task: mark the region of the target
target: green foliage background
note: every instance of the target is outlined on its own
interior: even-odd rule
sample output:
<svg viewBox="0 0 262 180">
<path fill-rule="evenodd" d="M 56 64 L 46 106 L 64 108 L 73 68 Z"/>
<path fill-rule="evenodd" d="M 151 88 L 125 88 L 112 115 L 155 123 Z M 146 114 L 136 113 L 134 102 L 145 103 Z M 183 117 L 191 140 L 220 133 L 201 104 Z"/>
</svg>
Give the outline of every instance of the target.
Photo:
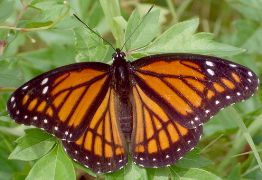
<svg viewBox="0 0 262 180">
<path fill-rule="evenodd" d="M 66 64 L 84 61 L 98 61 L 110 63 L 113 50 L 99 38 L 84 28 L 76 19 L 72 17 L 72 13 L 76 13 L 92 28 L 117 47 L 121 47 L 140 22 L 142 17 L 153 3 L 155 6 L 126 44 L 125 49 L 128 55 L 128 59 L 132 60 L 143 56 L 157 53 L 178 52 L 187 52 L 213 55 L 227 58 L 251 68 L 261 77 L 262 69 L 262 0 L 227 0 L 219 1 L 203 0 L 199 1 L 187 0 L 142 1 L 136 0 L 98 0 L 0 0 L 0 179 L 51 179 L 75 179 L 83 176 L 89 179 L 196 179 L 262 179 L 262 164 L 259 156 L 262 146 L 262 130 L 261 90 L 249 100 L 227 108 L 219 113 L 204 126 L 204 136 L 197 147 L 176 164 L 168 168 L 150 169 L 141 168 L 133 164 L 131 160 L 125 168 L 114 173 L 98 176 L 82 166 L 73 162 L 66 154 L 60 144 L 59 140 L 39 129 L 33 129 L 17 124 L 9 118 L 5 108 L 7 100 L 11 92 L 31 78 L 46 71 Z"/>
</svg>

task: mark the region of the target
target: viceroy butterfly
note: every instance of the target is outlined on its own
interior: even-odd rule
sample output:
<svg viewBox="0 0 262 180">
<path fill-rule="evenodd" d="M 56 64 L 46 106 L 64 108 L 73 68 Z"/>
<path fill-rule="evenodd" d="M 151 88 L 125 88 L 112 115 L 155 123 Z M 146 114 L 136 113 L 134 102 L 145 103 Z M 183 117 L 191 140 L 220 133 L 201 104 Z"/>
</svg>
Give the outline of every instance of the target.
<svg viewBox="0 0 262 180">
<path fill-rule="evenodd" d="M 119 49 L 115 49 L 112 65 L 96 62 L 87 62 L 68 65 L 47 72 L 29 81 L 16 90 L 11 96 L 7 104 L 7 109 L 10 115 L 17 123 L 39 127 L 61 139 L 65 149 L 72 158 L 97 173 L 108 173 L 123 168 L 128 162 L 128 155 L 129 149 L 134 163 L 142 167 L 161 167 L 173 164 L 196 146 L 202 134 L 202 125 L 220 110 L 229 105 L 246 99 L 253 95 L 259 84 L 259 80 L 253 71 L 241 65 L 216 57 L 193 54 L 180 53 L 153 55 L 141 58 L 133 62 L 129 62 L 125 58 L 126 54 Z M 74 15 L 82 23 L 95 34 L 100 36 L 85 24 L 81 19 Z M 105 41 L 114 49 L 110 43 L 101 37 Z"/>
<path fill-rule="evenodd" d="M 161 167 L 173 164 L 185 154 L 196 146 L 202 134 L 202 124 L 207 121 L 215 114 L 224 107 L 248 98 L 255 92 L 258 87 L 259 81 L 255 73 L 243 66 L 220 58 L 193 54 L 163 54 L 144 57 L 132 62 L 126 61 L 124 53 L 117 49 L 113 57 L 113 65 L 109 65 L 97 62 L 87 62 L 73 64 L 58 68 L 43 74 L 29 81 L 15 91 L 9 99 L 7 107 L 11 117 L 18 123 L 42 128 L 61 139 L 65 149 L 73 159 L 90 168 L 97 173 L 106 173 L 118 170 L 128 163 L 128 147 L 130 143 L 130 151 L 133 161 L 141 167 Z"/>
</svg>

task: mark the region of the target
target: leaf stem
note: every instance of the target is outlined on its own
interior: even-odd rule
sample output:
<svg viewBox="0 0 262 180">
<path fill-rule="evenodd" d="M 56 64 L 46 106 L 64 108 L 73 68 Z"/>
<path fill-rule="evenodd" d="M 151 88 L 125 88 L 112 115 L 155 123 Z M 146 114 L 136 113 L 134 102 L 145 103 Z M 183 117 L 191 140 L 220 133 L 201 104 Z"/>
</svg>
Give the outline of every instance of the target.
<svg viewBox="0 0 262 180">
<path fill-rule="evenodd" d="M 173 21 L 173 23 L 177 23 L 178 21 L 178 19 L 175 8 L 171 0 L 166 0 L 167 4 L 172 15 Z"/>
</svg>

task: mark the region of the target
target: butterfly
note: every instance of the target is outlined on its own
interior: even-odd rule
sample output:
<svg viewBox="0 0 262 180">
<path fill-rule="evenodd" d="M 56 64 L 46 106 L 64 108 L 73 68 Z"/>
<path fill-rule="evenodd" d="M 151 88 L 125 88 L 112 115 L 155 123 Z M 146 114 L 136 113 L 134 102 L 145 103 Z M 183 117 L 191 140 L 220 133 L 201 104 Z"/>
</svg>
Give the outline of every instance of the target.
<svg viewBox="0 0 262 180">
<path fill-rule="evenodd" d="M 112 65 L 96 62 L 85 62 L 68 65 L 47 72 L 29 81 L 16 90 L 11 96 L 8 102 L 7 107 L 9 114 L 17 123 L 39 127 L 54 135 L 62 141 L 65 150 L 73 159 L 97 173 L 107 173 L 123 168 L 128 162 L 128 156 L 130 152 L 133 162 L 140 166 L 152 168 L 168 166 L 175 163 L 196 146 L 202 134 L 202 125 L 224 107 L 246 99 L 253 95 L 258 87 L 259 81 L 255 73 L 249 69 L 241 65 L 216 57 L 192 54 L 163 54 L 144 57 L 132 62 L 127 61 L 124 52 L 117 48 L 113 56 L 113 61 Z"/>
</svg>

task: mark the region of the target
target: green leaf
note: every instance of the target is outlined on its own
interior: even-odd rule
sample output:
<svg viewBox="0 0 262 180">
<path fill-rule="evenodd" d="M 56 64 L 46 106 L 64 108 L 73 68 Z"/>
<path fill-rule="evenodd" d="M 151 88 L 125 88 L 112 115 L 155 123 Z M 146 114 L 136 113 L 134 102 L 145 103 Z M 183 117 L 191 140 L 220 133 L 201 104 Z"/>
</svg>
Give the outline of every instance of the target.
<svg viewBox="0 0 262 180">
<path fill-rule="evenodd" d="M 2 22 L 6 20 L 13 12 L 14 5 L 14 1 L 12 0 L 0 0 L 0 22 Z"/>
<path fill-rule="evenodd" d="M 233 114 L 231 109 L 230 109 L 227 108 L 220 112 L 216 115 L 209 121 L 205 124 L 204 133 L 206 136 L 210 136 L 218 132 L 224 132 L 231 129 L 237 128 L 237 126 L 234 120 L 234 119 L 238 118 Z"/>
<path fill-rule="evenodd" d="M 117 16 L 119 17 L 114 17 L 114 22 L 123 29 L 126 29 L 127 25 L 127 23 L 125 19 L 121 16 Z"/>
<path fill-rule="evenodd" d="M 55 142 L 55 138 L 49 134 L 45 132 L 38 129 L 30 129 L 32 130 L 27 130 L 25 135 L 19 138 L 16 142 L 18 143 L 16 147 L 12 153 L 10 154 L 9 159 L 15 159 L 20 160 L 29 161 L 37 159 L 41 157 L 50 151 L 50 149 L 54 146 Z"/>
<path fill-rule="evenodd" d="M 138 10 L 134 10 L 128 21 L 127 28 L 125 34 L 126 48 L 127 52 L 128 50 L 132 50 L 136 48 L 140 48 L 146 45 L 150 42 L 151 42 L 158 32 L 159 28 L 159 20 L 160 10 L 155 10 L 145 15 L 141 18 L 138 12 Z"/>
<path fill-rule="evenodd" d="M 113 173 L 109 174 L 106 174 L 105 177 L 106 180 L 113 180 L 130 179 L 136 179 L 147 180 L 147 176 L 146 169 L 140 167 L 135 165 L 134 163 L 130 163 L 122 169 Z"/>
<path fill-rule="evenodd" d="M 75 175 L 75 171 L 72 162 L 65 153 L 63 149 L 59 143 L 52 151 L 42 158 L 36 162 L 26 178 L 26 180 L 62 180 L 60 179 L 67 180 L 71 180 L 76 179 Z"/>
<path fill-rule="evenodd" d="M 178 173 L 180 177 L 180 179 L 194 179 L 199 180 L 197 179 L 206 180 L 221 180 L 221 178 L 210 172 L 202 169 L 194 168 L 189 169 L 188 171 L 184 172 L 180 172 Z"/>
<path fill-rule="evenodd" d="M 39 17 L 38 15 L 37 21 L 41 22 L 45 22 L 55 20 L 58 18 L 60 19 L 67 10 L 67 4 L 61 3 L 64 2 L 60 0 L 58 1 L 53 1 L 47 0 L 49 1 L 40 1 L 32 3 L 31 3 L 30 7 L 33 8 L 37 9 L 38 11 L 37 10 Z M 29 11 L 28 13 L 30 13 Z"/>
<path fill-rule="evenodd" d="M 13 148 L 13 143 L 15 139 L 14 137 L 9 135 L 5 135 L 2 133 L 0 133 L 0 179 L 3 180 L 8 180 L 12 179 L 12 175 L 18 171 L 20 171 L 24 163 L 20 161 L 8 160 L 8 156 L 10 152 Z"/>
<path fill-rule="evenodd" d="M 6 60 L 2 60 L 1 62 L 0 60 L 0 87 L 16 87 L 22 84 L 20 83 L 23 82 L 22 72 L 21 71 L 17 65 L 18 64 L 13 64 Z"/>
<path fill-rule="evenodd" d="M 207 166 L 211 164 L 212 164 L 212 162 L 206 158 L 205 158 L 201 156 L 200 155 L 200 150 L 198 149 L 194 149 L 194 150 L 188 153 L 180 160 L 175 164 L 175 166 L 183 168 L 194 168 L 192 167 L 198 168 Z"/>
<path fill-rule="evenodd" d="M 241 168 L 240 164 L 237 164 L 233 169 L 233 171 L 232 169 L 228 177 L 227 176 L 227 180 L 237 180 L 241 179 Z"/>
<path fill-rule="evenodd" d="M 78 53 L 77 58 L 76 56 L 77 61 L 100 61 L 102 62 L 106 60 L 111 59 L 109 55 L 109 46 L 103 44 L 103 40 L 95 34 L 85 29 L 77 29 L 74 31 L 75 33 L 76 47 L 75 47 Z"/>
<path fill-rule="evenodd" d="M 115 22 L 114 18 L 117 17 L 121 16 L 120 9 L 119 1 L 117 0 L 101 0 L 99 1 L 104 13 L 106 20 L 109 25 L 113 35 L 116 41 L 116 47 L 119 47 L 123 44 L 124 40 L 124 31 L 120 25 L 119 27 L 119 24 Z"/>
<path fill-rule="evenodd" d="M 54 0 L 44 0 L 46 1 L 40 0 L 32 0 L 31 5 L 33 5 L 43 2 L 49 2 L 47 1 L 51 2 Z M 57 3 L 63 3 L 63 0 L 56 0 Z"/>
<path fill-rule="evenodd" d="M 151 180 L 156 180 L 154 179 L 161 180 L 168 180 L 171 178 L 169 177 L 170 173 L 171 167 L 169 168 L 165 167 L 167 168 L 148 168 L 147 171 L 148 179 Z"/>
<path fill-rule="evenodd" d="M 262 31 L 262 25 L 259 23 L 254 22 L 247 20 L 237 20 L 239 21 L 235 21 L 234 25 L 236 30 L 236 32 L 233 39 L 235 44 L 240 47 L 247 49 L 247 53 L 251 53 L 262 54 L 261 50 L 262 44 L 262 35 L 261 37 Z"/>
<path fill-rule="evenodd" d="M 262 1 L 260 0 L 227 0 L 227 1 L 231 6 L 242 14 L 248 19 L 251 19 L 256 21 L 260 23 L 261 23 L 262 19 Z"/>
<path fill-rule="evenodd" d="M 195 53 L 220 56 L 230 56 L 238 54 L 244 51 L 243 49 L 237 48 L 226 44 L 220 43 L 213 41 L 213 35 L 209 33 L 198 33 L 194 34 L 196 30 L 199 23 L 199 19 L 194 19 L 182 22 L 176 24 L 167 30 L 149 45 L 142 49 L 135 52 L 140 53 L 147 55 L 161 53 L 173 53 L 178 52 L 191 53 Z"/>
<path fill-rule="evenodd" d="M 53 44 L 60 45 L 72 45 L 74 44 L 73 31 L 69 30 L 65 31 L 57 30 L 51 30 L 49 31 L 41 31 L 37 32 L 37 33 L 43 41 L 49 45 L 55 45 Z"/>
<path fill-rule="evenodd" d="M 11 33 L 9 33 L 11 37 L 8 41 L 7 43 L 8 43 L 5 49 L 4 54 L 5 57 L 9 56 L 13 56 L 17 54 L 15 53 L 18 53 L 20 47 L 21 48 L 23 46 L 26 41 L 26 39 L 25 34 L 13 32 L 11 30 Z"/>
<path fill-rule="evenodd" d="M 54 22 L 50 21 L 45 21 L 47 22 L 31 22 L 26 24 L 26 28 L 37 28 L 42 27 L 49 26 Z"/>
</svg>

